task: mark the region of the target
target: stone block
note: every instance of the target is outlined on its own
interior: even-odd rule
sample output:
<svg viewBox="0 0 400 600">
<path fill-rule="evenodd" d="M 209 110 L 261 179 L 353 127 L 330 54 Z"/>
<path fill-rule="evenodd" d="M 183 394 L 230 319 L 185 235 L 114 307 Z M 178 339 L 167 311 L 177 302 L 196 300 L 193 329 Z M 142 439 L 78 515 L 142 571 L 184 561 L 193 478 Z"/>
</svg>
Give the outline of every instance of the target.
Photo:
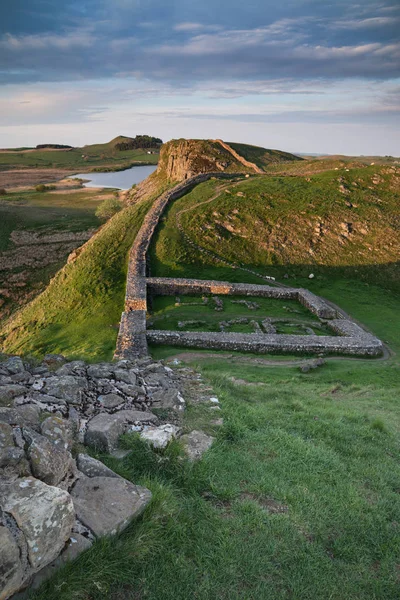
<svg viewBox="0 0 400 600">
<path fill-rule="evenodd" d="M 10 531 L 5 527 L 0 524 L 0 600 L 6 600 L 21 587 L 24 581 L 24 571 L 23 566 L 20 560 L 20 550 L 18 545 Z"/>
<path fill-rule="evenodd" d="M 85 475 L 90 478 L 95 477 L 102 477 L 119 478 L 120 476 L 110 469 L 100 461 L 97 460 L 86 454 L 80 453 L 82 454 L 78 454 L 77 461 L 77 466 L 79 470 Z"/>
<path fill-rule="evenodd" d="M 200 459 L 203 454 L 210 448 L 216 438 L 208 435 L 201 431 L 195 430 L 181 437 L 181 441 L 183 444 L 185 451 L 191 461 Z"/>
<path fill-rule="evenodd" d="M 66 451 L 63 447 L 58 447 L 46 437 L 28 429 L 24 429 L 23 434 L 24 438 L 28 444 L 27 455 L 30 461 L 32 473 L 37 478 L 43 481 L 49 485 L 58 485 L 66 475 L 71 466 L 72 460 L 70 453 Z"/>
<path fill-rule="evenodd" d="M 55 559 L 64 547 L 65 542 L 69 539 L 75 519 L 74 506 L 70 495 L 66 492 L 55 487 L 50 486 L 32 477 L 17 480 L 9 484 L 0 483 L 0 505 L 3 511 L 11 515 L 26 541 L 29 562 L 33 570 L 37 571 Z"/>
<path fill-rule="evenodd" d="M 93 532 L 96 537 L 114 534 L 124 529 L 134 517 L 139 516 L 151 500 L 151 492 L 147 489 L 133 484 L 121 478 L 116 479 L 107 477 L 95 477 L 79 479 L 71 493 L 78 519 Z"/>
</svg>

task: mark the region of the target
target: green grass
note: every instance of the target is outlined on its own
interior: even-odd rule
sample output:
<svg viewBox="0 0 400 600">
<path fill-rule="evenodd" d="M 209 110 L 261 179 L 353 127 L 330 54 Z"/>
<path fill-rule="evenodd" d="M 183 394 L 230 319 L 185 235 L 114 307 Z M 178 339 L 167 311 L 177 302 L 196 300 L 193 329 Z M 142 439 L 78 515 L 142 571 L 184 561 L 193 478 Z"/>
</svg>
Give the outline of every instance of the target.
<svg viewBox="0 0 400 600">
<path fill-rule="evenodd" d="M 180 296 L 181 303 L 176 306 L 176 297 L 159 296 L 152 299 L 152 307 L 149 319 L 149 328 L 166 330 L 205 331 L 220 331 L 219 322 L 240 318 L 244 318 L 260 323 L 265 317 L 277 317 L 286 319 L 291 322 L 292 318 L 299 319 L 306 324 L 320 323 L 316 317 L 296 301 L 287 301 L 243 296 L 231 297 L 219 296 L 223 303 L 223 310 L 217 312 L 211 295 L 207 304 L 202 304 L 202 296 Z M 254 329 L 250 323 L 239 323 L 231 325 L 225 329 L 230 332 L 244 332 L 253 333 Z M 250 310 L 245 306 L 234 302 L 244 300 L 257 303 L 259 308 Z M 305 334 L 299 327 L 287 327 L 284 333 Z M 202 321 L 202 324 L 193 323 L 180 328 L 178 324 L 181 321 Z M 326 334 L 333 335 L 330 330 L 322 329 Z M 285 324 L 278 324 L 278 328 L 285 329 Z"/>
<path fill-rule="evenodd" d="M 189 245 L 175 225 L 178 219 L 189 238 L 197 245 L 240 266 L 250 267 L 268 275 L 292 273 L 297 277 L 312 273 L 320 274 L 330 268 L 346 278 L 352 277 L 400 291 L 400 274 L 398 258 L 400 252 L 398 207 L 400 199 L 398 183 L 391 169 L 384 167 L 367 167 L 343 172 L 329 171 L 309 178 L 295 177 L 255 177 L 238 184 L 224 185 L 219 182 L 211 181 L 196 187 L 192 192 L 173 202 L 157 232 L 151 251 L 153 273 L 162 276 L 196 276 L 200 268 L 206 278 L 219 271 L 226 280 L 223 264 Z M 226 272 L 240 282 L 243 275 L 228 268 Z M 349 193 L 343 194 L 340 190 L 341 184 Z"/>
<path fill-rule="evenodd" d="M 3 351 L 40 356 L 48 352 L 62 353 L 71 358 L 84 356 L 88 360 L 111 360 L 114 351 L 120 317 L 123 309 L 126 280 L 127 255 L 150 203 L 145 201 L 121 211 L 108 222 L 97 235 L 93 237 L 75 261 L 67 265 L 59 271 L 46 290 L 32 302 L 9 320 L 0 331 L 3 342 Z"/>
<path fill-rule="evenodd" d="M 295 162 L 302 161 L 301 158 L 289 153 L 276 150 L 272 150 L 246 144 L 234 143 L 229 142 L 229 145 L 239 154 L 249 161 L 254 163 L 259 167 L 263 169 L 270 166 L 272 164 L 295 161 Z"/>
</svg>

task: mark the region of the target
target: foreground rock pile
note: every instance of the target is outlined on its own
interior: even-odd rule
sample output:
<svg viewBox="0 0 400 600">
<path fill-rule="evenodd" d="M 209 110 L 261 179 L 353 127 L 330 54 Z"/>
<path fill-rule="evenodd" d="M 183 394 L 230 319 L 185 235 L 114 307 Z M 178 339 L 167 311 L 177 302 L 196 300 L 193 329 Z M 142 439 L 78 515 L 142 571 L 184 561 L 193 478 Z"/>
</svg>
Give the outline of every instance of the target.
<svg viewBox="0 0 400 600">
<path fill-rule="evenodd" d="M 96 537 L 118 532 L 145 509 L 151 498 L 150 491 L 121 478 L 102 463 L 83 453 L 76 453 L 77 443 L 85 443 L 105 452 L 118 453 L 118 439 L 124 432 L 137 431 L 156 448 L 162 448 L 181 432 L 177 424 L 179 412 L 184 409 L 185 402 L 181 394 L 179 376 L 170 368 L 148 358 L 136 361 L 123 360 L 113 364 L 88 365 L 81 361 L 66 362 L 62 356 L 48 355 L 40 365 L 33 366 L 14 356 L 0 363 L 0 600 L 4 600 L 29 583 L 38 572 L 42 575 L 88 548 Z M 157 408 L 172 417 L 172 423 L 161 423 L 153 410 Z M 212 441 L 210 437 L 205 443 L 208 448 Z"/>
</svg>

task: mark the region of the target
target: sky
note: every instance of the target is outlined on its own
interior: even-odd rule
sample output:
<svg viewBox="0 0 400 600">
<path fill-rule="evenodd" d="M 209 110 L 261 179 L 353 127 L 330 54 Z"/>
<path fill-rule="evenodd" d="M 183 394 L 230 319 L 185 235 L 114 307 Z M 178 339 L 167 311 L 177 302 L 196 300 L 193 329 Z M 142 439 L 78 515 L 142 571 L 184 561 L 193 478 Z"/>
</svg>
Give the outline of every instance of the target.
<svg viewBox="0 0 400 600">
<path fill-rule="evenodd" d="M 40 143 L 63 143 L 77 146 L 107 141 L 118 135 L 150 134 L 166 140 L 174 138 L 219 138 L 293 152 L 365 155 L 400 155 L 400 1 L 394 0 L 201 0 L 0 0 L 0 147 L 33 146 Z"/>
</svg>

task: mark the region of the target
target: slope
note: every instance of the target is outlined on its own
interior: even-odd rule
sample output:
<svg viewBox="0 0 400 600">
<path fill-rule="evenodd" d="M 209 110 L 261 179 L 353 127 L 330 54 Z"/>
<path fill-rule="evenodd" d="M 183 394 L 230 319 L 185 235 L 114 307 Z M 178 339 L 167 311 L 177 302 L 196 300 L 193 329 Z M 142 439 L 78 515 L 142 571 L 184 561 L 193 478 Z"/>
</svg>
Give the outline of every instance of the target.
<svg viewBox="0 0 400 600">
<path fill-rule="evenodd" d="M 299 275 L 318 274 L 322 268 L 345 269 L 349 275 L 360 277 L 371 282 L 381 282 L 394 288 L 399 289 L 399 268 L 400 240 L 399 236 L 400 170 L 393 167 L 371 167 L 325 172 L 309 177 L 255 177 L 218 192 L 217 182 L 204 183 L 184 198 L 175 202 L 170 208 L 165 223 L 161 226 L 153 254 L 154 260 L 153 271 L 155 275 L 165 275 L 169 272 L 195 271 L 199 266 L 212 263 L 211 255 L 197 251 L 199 247 L 214 254 L 216 265 L 218 256 L 239 265 L 251 266 L 267 274 L 295 273 Z M 196 251 L 182 235 L 177 224 L 196 246 Z M 215 194 L 213 201 L 208 200 Z"/>
<path fill-rule="evenodd" d="M 67 356 L 84 356 L 87 360 L 106 359 L 112 358 L 116 340 L 120 315 L 123 308 L 127 261 L 127 254 L 149 206 L 150 202 L 143 202 L 135 206 L 128 207 L 116 215 L 90 240 L 81 248 L 75 261 L 69 263 L 53 278 L 45 291 L 28 305 L 17 313 L 8 321 L 0 332 L 0 341 L 3 351 L 11 353 L 42 355 L 48 352 L 63 353 Z"/>
</svg>

